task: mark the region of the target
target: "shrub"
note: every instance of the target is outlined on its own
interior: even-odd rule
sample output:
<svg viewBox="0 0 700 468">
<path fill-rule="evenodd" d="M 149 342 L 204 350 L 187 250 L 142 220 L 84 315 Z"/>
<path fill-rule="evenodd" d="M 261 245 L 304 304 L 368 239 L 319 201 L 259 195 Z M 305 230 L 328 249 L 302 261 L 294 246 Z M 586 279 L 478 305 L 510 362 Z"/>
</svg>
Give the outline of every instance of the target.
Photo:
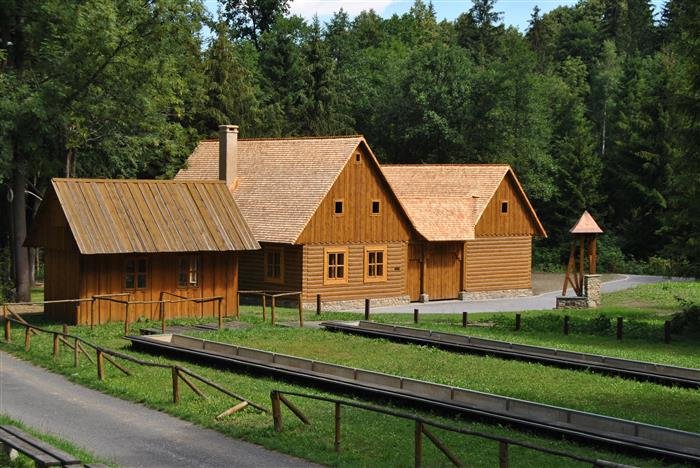
<svg viewBox="0 0 700 468">
<path fill-rule="evenodd" d="M 678 296 L 676 296 L 676 299 L 680 304 L 682 308 L 681 312 L 674 314 L 671 320 L 671 329 L 673 333 L 682 334 L 700 334 L 700 304 L 692 302 Z"/>
</svg>

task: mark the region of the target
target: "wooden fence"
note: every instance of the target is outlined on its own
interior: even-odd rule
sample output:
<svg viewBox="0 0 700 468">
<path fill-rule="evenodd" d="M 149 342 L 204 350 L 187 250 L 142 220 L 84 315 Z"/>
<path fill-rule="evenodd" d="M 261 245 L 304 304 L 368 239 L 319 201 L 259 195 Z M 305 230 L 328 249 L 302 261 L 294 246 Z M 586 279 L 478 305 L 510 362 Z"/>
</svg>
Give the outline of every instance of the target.
<svg viewBox="0 0 700 468">
<path fill-rule="evenodd" d="M 163 364 L 141 360 L 133 356 L 93 344 L 82 338 L 68 333 L 68 328 L 65 324 L 62 331 L 51 330 L 36 326 L 29 323 L 11 309 L 4 307 L 3 313 L 4 319 L 4 338 L 7 343 L 11 342 L 12 338 L 11 328 L 13 323 L 25 328 L 24 345 L 25 351 L 30 351 L 32 336 L 44 333 L 52 335 L 53 339 L 52 355 L 56 360 L 61 352 L 61 344 L 71 349 L 73 353 L 73 363 L 75 367 L 79 367 L 81 354 L 93 364 L 96 364 L 98 380 L 105 380 L 105 360 L 126 375 L 131 377 L 131 372 L 122 364 L 118 362 L 116 358 L 143 366 L 166 369 L 171 369 L 172 395 L 173 403 L 177 405 L 180 401 L 180 382 L 182 382 L 201 398 L 206 399 L 208 398 L 194 383 L 191 379 L 198 381 L 238 401 L 236 405 L 219 414 L 216 418 L 220 419 L 250 406 L 262 412 L 269 413 L 268 409 L 261 406 L 184 367 L 173 364 Z M 86 350 L 86 348 L 93 349 L 96 355 L 94 360 Z"/>
<path fill-rule="evenodd" d="M 423 465 L 423 436 L 425 435 L 448 459 L 454 466 L 466 466 L 435 434 L 430 428 L 436 428 L 465 435 L 475 436 L 484 439 L 493 441 L 498 443 L 498 463 L 500 468 L 509 468 L 509 446 L 516 446 L 568 459 L 590 464 L 594 467 L 631 468 L 627 465 L 619 464 L 613 462 L 581 456 L 571 453 L 539 446 L 527 442 L 468 429 L 449 426 L 440 422 L 429 420 L 415 415 L 357 402 L 308 394 L 286 391 L 272 390 L 270 394 L 274 429 L 280 433 L 283 429 L 282 405 L 286 406 L 301 422 L 307 425 L 311 424 L 309 418 L 285 396 L 294 396 L 319 401 L 333 403 L 335 408 L 334 415 L 335 428 L 334 433 L 334 450 L 339 453 L 341 449 L 341 439 L 342 407 L 346 406 L 414 421 L 415 426 L 414 437 L 414 464 L 417 468 Z"/>
<path fill-rule="evenodd" d="M 284 297 L 296 297 L 298 301 L 298 314 L 300 327 L 304 327 L 302 291 L 272 291 L 252 290 L 238 291 L 238 310 L 240 310 L 240 299 L 242 295 L 247 295 L 259 297 L 261 298 L 262 308 L 262 315 L 263 321 L 266 321 L 267 298 L 271 300 L 270 306 L 271 324 L 274 325 L 276 319 L 275 315 L 276 299 Z"/>
</svg>

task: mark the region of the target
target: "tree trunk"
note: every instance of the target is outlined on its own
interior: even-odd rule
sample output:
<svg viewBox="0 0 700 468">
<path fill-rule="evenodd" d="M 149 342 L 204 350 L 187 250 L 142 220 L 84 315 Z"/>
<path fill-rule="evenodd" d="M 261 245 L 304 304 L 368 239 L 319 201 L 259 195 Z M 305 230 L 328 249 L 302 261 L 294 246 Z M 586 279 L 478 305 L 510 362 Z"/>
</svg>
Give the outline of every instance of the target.
<svg viewBox="0 0 700 468">
<path fill-rule="evenodd" d="M 30 301 L 30 273 L 28 249 L 23 246 L 27 231 L 25 190 L 27 185 L 26 172 L 26 162 L 24 156 L 19 150 L 15 144 L 13 150 L 13 198 L 12 202 L 13 220 L 13 250 L 15 254 L 14 260 L 15 264 L 15 283 L 17 294 L 16 301 Z"/>
</svg>

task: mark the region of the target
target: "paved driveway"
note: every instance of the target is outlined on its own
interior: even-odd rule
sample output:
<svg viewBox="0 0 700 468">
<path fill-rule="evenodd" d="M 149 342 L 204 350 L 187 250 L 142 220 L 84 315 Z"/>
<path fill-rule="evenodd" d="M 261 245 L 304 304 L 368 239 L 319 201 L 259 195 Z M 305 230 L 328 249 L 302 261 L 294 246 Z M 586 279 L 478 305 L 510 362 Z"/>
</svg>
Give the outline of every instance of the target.
<svg viewBox="0 0 700 468">
<path fill-rule="evenodd" d="M 60 375 L 54 374 L 0 351 L 0 412 L 43 432 L 55 435 L 121 466 L 132 467 L 291 467 L 314 466 L 309 462 L 269 450 L 253 444 L 229 438 L 215 431 L 206 429 L 140 405 L 115 398 L 70 382 Z"/>
<path fill-rule="evenodd" d="M 371 309 L 371 313 L 412 313 L 415 308 L 419 309 L 421 314 L 426 313 L 460 313 L 465 311 L 470 313 L 487 312 L 513 312 L 529 310 L 541 310 L 554 309 L 556 298 L 562 291 L 558 290 L 534 296 L 530 296 L 472 301 L 465 301 L 453 300 L 424 303 L 413 303 L 401 306 L 375 307 Z M 625 276 L 602 284 L 602 292 L 607 293 L 631 288 L 643 284 L 656 283 L 666 281 L 687 281 L 687 279 L 679 278 L 670 278 L 658 276 L 624 275 Z"/>
</svg>

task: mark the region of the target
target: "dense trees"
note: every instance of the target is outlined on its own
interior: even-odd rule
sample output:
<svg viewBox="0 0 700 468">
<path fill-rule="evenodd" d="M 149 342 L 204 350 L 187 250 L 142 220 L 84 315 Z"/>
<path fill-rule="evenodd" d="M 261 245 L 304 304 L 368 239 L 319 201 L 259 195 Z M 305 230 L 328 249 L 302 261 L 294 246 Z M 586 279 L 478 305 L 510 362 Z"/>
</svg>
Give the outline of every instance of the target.
<svg viewBox="0 0 700 468">
<path fill-rule="evenodd" d="M 41 195 L 51 176 L 171 177 L 198 138 L 211 136 L 221 122 L 239 123 L 242 136 L 317 135 L 362 132 L 382 160 L 394 162 L 506 162 L 514 166 L 552 236 L 537 248 L 556 262 L 568 228 L 583 208 L 592 211 L 611 234 L 606 247 L 638 260 L 661 255 L 697 268 L 700 263 L 700 157 L 697 150 L 700 82 L 698 43 L 700 8 L 695 0 L 668 0 L 661 16 L 647 0 L 580 0 L 577 5 L 560 7 L 544 15 L 535 9 L 527 32 L 504 27 L 496 0 L 474 0 L 456 20 L 439 22 L 431 5 L 418 0 L 407 13 L 383 19 L 370 9 L 352 19 L 342 9 L 325 24 L 289 15 L 288 0 L 220 0 L 219 18 L 208 18 L 198 0 L 94 0 L 69 4 L 56 0 L 0 0 L 0 180 L 12 203 L 4 204 L 0 225 L 0 267 L 6 276 L 9 250 L 17 265 L 14 283 L 20 296 L 27 296 L 29 257 L 20 245 L 37 199 L 26 191 Z"/>
</svg>

